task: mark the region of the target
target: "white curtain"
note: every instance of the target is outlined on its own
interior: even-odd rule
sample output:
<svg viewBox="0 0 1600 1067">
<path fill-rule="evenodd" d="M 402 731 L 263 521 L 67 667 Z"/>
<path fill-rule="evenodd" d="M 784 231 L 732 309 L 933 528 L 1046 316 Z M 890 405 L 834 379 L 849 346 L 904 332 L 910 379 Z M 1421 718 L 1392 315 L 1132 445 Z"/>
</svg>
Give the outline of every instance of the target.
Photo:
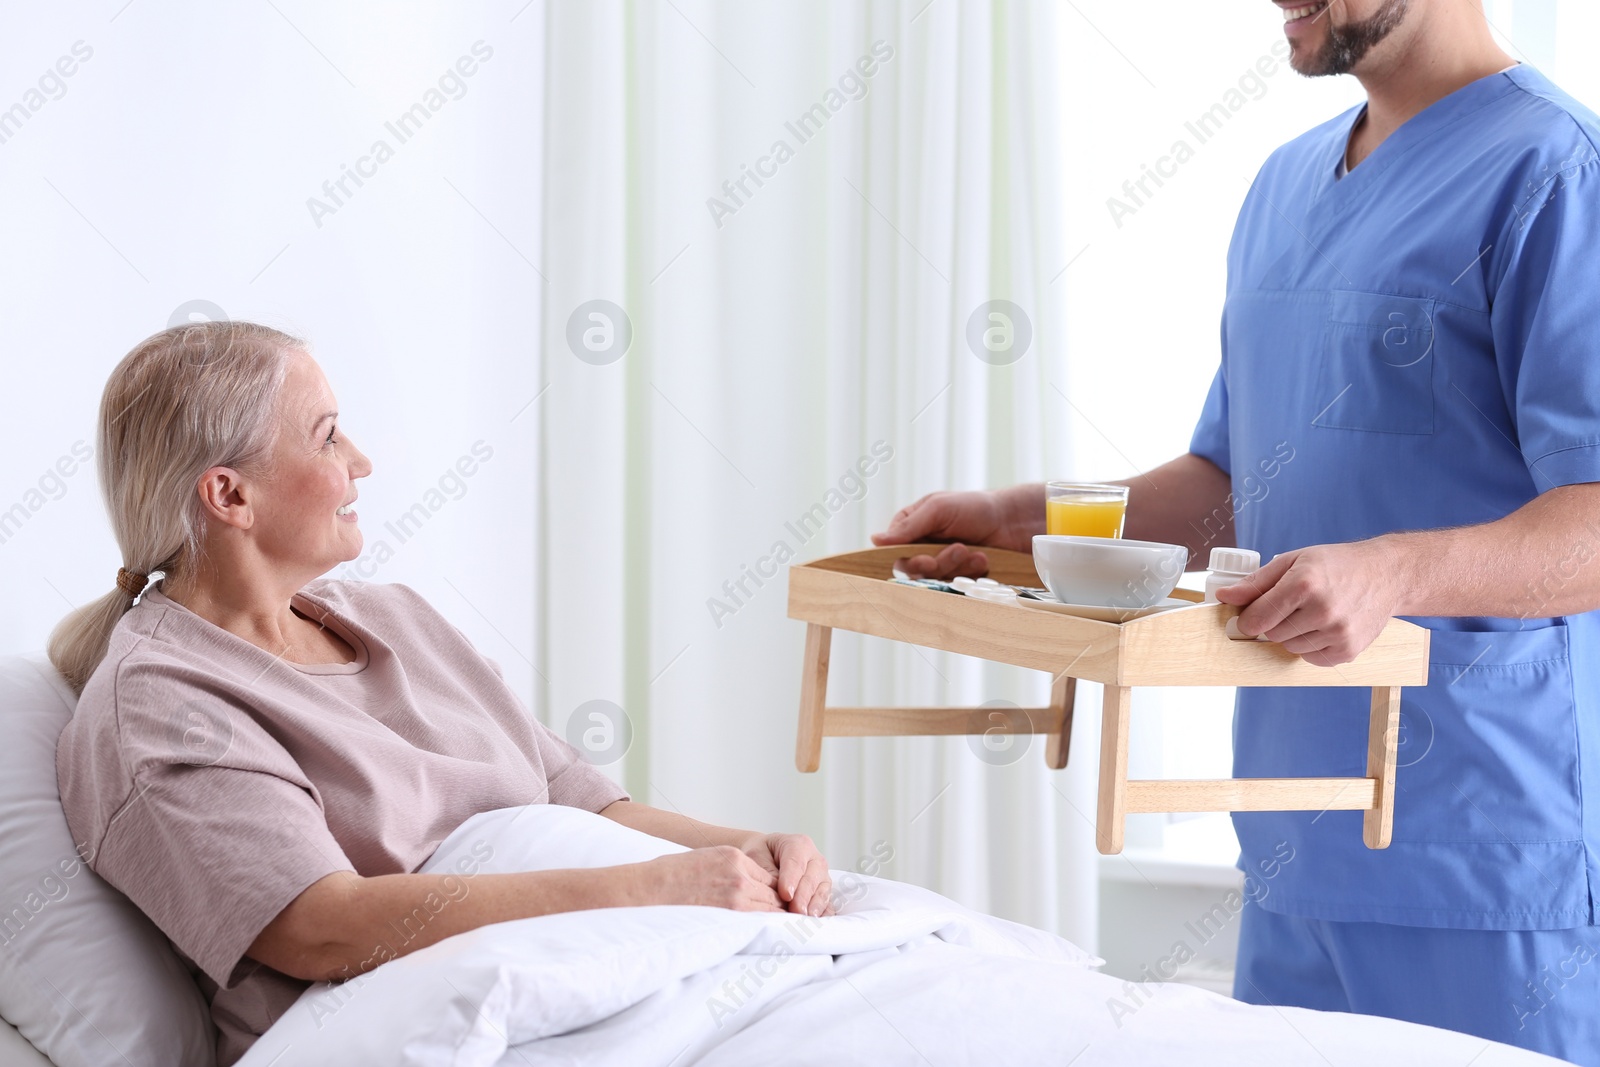
<svg viewBox="0 0 1600 1067">
<path fill-rule="evenodd" d="M 638 799 L 725 824 L 812 832 L 836 867 L 877 869 L 1094 946 L 1095 872 L 1091 825 L 1098 687 L 1083 685 L 1068 771 L 1046 771 L 1040 737 L 1019 754 L 960 739 L 826 740 L 820 774 L 800 775 L 793 765 L 803 625 L 787 618 L 783 562 L 865 547 L 897 507 L 932 489 L 992 486 L 1072 472 L 1061 415 L 1063 254 L 1053 11 L 1049 3 L 630 3 L 548 4 L 542 297 L 538 596 L 546 720 L 613 758 L 631 729 L 627 753 L 608 765 Z M 839 704 L 1045 703 L 1047 678 L 843 633 L 836 634 L 830 700 Z M 1011 348 L 969 344 L 969 321 L 989 328 L 987 301 L 1011 301 Z"/>
</svg>

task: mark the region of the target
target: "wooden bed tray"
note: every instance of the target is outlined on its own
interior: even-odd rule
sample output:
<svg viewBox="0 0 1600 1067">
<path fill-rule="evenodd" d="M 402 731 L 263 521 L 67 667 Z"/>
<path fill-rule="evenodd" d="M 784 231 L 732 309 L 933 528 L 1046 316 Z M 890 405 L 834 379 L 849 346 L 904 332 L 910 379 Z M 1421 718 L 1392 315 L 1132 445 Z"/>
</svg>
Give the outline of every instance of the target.
<svg viewBox="0 0 1600 1067">
<path fill-rule="evenodd" d="M 1014 732 L 1046 735 L 1047 766 L 1059 770 L 1067 763 L 1076 679 L 1104 683 L 1096 838 L 1102 854 L 1122 851 L 1126 813 L 1362 809 L 1363 837 L 1368 848 L 1387 848 L 1391 835 L 1401 686 L 1427 684 L 1429 630 L 1395 618 L 1356 659 L 1332 668 L 1313 665 L 1275 643 L 1228 638 L 1224 626 L 1241 608 L 1201 602 L 1201 594 L 1177 589 L 1171 595 L 1198 603 L 1117 624 L 1015 605 L 992 603 L 892 582 L 894 561 L 913 555 L 938 553 L 942 545 L 901 545 L 845 553 L 790 567 L 788 616 L 807 623 L 796 760 L 802 773 L 818 770 L 824 736 L 980 735 L 993 727 L 993 707 L 838 707 L 825 704 L 832 629 L 839 629 L 1048 672 L 1053 676 L 1050 706 L 1012 712 Z M 1148 685 L 1215 686 L 1371 686 L 1366 777 L 1128 781 L 1127 774 L 1131 687 Z M 991 577 L 1005 584 L 1041 587 L 1030 554 L 985 547 Z"/>
</svg>

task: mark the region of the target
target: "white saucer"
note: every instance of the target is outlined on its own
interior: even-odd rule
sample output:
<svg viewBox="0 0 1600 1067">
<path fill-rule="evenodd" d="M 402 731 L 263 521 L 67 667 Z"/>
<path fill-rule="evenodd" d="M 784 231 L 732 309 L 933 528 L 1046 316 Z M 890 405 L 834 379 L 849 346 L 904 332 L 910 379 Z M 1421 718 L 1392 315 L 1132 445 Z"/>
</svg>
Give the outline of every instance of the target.
<svg viewBox="0 0 1600 1067">
<path fill-rule="evenodd" d="M 1169 597 L 1145 608 L 1122 608 L 1098 605 L 1065 604 L 1054 600 L 1046 601 L 1019 597 L 1017 603 L 1029 607 L 1101 621 L 1120 623 L 1176 608 L 1194 606 L 1194 601 Z"/>
</svg>

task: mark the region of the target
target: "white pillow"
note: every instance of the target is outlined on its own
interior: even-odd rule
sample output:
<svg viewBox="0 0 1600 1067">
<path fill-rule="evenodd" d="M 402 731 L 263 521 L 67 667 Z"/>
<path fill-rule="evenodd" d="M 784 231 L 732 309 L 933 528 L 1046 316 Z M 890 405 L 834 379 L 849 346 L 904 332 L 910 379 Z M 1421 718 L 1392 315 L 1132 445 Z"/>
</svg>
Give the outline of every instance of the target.
<svg viewBox="0 0 1600 1067">
<path fill-rule="evenodd" d="M 97 876 L 79 859 L 62 810 L 55 771 L 56 742 L 76 703 L 73 693 L 43 654 L 0 656 L 0 720 L 6 727 L 0 749 L 0 1014 L 59 1067 L 215 1067 L 217 1034 L 198 986 L 161 931 L 128 900 Z"/>
</svg>

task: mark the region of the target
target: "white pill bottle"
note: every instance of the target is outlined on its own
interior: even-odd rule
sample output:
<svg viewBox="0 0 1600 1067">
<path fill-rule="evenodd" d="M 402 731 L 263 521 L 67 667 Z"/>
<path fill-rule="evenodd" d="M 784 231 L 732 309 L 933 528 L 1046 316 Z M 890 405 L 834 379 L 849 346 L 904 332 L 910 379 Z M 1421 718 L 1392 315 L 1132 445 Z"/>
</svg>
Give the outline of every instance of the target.
<svg viewBox="0 0 1600 1067">
<path fill-rule="evenodd" d="M 1208 573 L 1204 588 L 1204 602 L 1209 603 L 1219 603 L 1216 592 L 1221 587 L 1235 584 L 1260 567 L 1260 554 L 1254 550 L 1216 547 L 1211 550 Z M 1225 627 L 1226 636 L 1234 640 L 1248 640 L 1252 639 L 1239 632 L 1236 617 L 1227 619 Z M 1267 637 L 1263 634 L 1255 637 L 1256 641 L 1266 641 Z"/>
<path fill-rule="evenodd" d="M 1214 547 L 1210 554 L 1208 574 L 1204 585 L 1204 599 L 1206 603 L 1217 603 L 1216 590 L 1224 586 L 1235 584 L 1260 567 L 1260 554 L 1255 550 L 1232 548 Z"/>
</svg>

